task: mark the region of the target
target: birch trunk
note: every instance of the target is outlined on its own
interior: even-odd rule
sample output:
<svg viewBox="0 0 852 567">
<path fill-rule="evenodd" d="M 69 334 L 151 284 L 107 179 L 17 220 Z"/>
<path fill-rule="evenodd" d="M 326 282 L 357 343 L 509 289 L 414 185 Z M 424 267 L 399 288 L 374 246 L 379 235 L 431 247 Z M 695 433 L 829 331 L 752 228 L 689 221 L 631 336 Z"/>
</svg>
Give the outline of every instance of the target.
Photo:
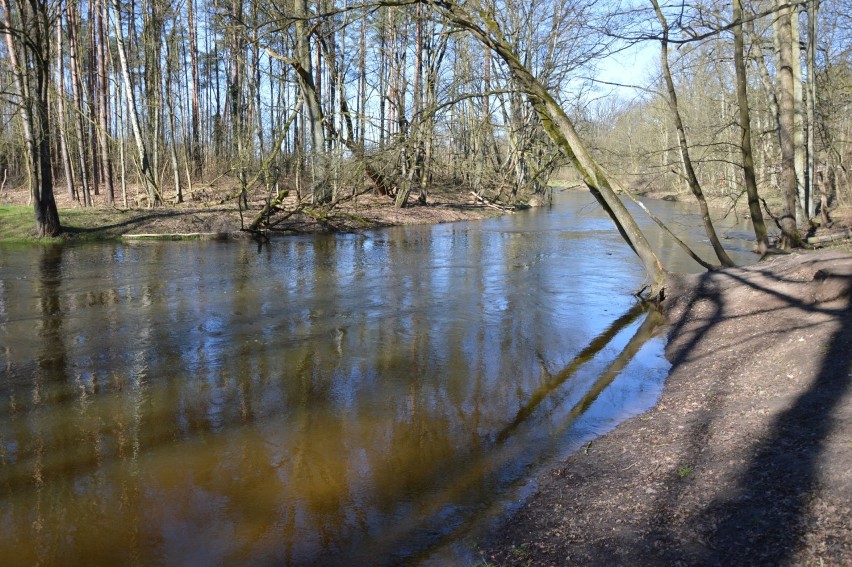
<svg viewBox="0 0 852 567">
<path fill-rule="evenodd" d="M 138 164 L 143 183 L 147 194 L 149 207 L 159 205 L 161 201 L 161 196 L 152 172 L 147 149 L 143 138 L 138 115 L 136 100 L 127 59 L 127 52 L 124 37 L 124 33 L 120 10 L 119 0 L 111 0 L 113 22 L 119 59 L 122 73 L 122 82 L 127 103 L 127 108 L 137 153 Z"/>
</svg>

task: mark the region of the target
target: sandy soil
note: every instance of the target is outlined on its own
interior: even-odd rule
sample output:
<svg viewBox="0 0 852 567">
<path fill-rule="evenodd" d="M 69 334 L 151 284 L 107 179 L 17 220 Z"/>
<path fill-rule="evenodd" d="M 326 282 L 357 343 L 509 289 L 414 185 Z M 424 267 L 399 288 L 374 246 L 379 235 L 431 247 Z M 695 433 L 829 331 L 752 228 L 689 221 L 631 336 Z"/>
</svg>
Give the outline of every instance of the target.
<svg viewBox="0 0 852 567">
<path fill-rule="evenodd" d="M 659 404 L 646 414 L 627 422 L 543 475 L 539 491 L 481 549 L 484 563 L 500 565 L 852 565 L 852 254 L 839 249 L 814 253 L 779 256 L 754 266 L 672 279 L 665 307 L 671 323 L 667 354 L 673 366 Z"/>
</svg>

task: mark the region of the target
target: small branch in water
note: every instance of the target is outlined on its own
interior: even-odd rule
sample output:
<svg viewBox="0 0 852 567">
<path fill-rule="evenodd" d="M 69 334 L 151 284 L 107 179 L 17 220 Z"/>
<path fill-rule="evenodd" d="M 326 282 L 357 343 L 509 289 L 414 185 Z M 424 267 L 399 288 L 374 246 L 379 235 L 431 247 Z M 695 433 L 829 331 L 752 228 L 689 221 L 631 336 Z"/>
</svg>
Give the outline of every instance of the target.
<svg viewBox="0 0 852 567">
<path fill-rule="evenodd" d="M 476 201 L 481 203 L 489 207 L 499 210 L 503 212 L 514 212 L 514 208 L 505 206 L 499 205 L 472 191 L 470 193 L 474 197 Z"/>
<path fill-rule="evenodd" d="M 625 190 L 624 193 L 636 204 L 661 228 L 674 239 L 677 244 L 694 260 L 703 267 L 709 271 L 714 271 L 720 267 L 709 263 L 701 258 L 684 242 L 679 238 L 655 215 L 640 201 L 632 195 L 629 191 Z"/>
</svg>

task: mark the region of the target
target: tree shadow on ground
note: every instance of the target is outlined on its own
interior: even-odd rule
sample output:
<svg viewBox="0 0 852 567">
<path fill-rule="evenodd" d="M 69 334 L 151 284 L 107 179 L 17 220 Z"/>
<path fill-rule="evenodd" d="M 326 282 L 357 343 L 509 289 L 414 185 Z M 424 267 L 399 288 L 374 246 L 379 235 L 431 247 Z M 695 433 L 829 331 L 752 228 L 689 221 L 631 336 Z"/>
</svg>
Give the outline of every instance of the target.
<svg viewBox="0 0 852 567">
<path fill-rule="evenodd" d="M 63 231 L 70 234 L 86 234 L 110 232 L 116 229 L 127 228 L 144 224 L 153 220 L 167 218 L 182 216 L 189 214 L 198 214 L 179 211 L 153 211 L 147 213 L 136 215 L 123 221 L 105 225 L 101 225 L 94 227 L 85 227 L 63 226 Z"/>
<path fill-rule="evenodd" d="M 793 559 L 812 523 L 808 516 L 810 504 L 821 481 L 821 460 L 830 434 L 837 423 L 835 413 L 850 390 L 852 362 L 852 311 L 847 301 L 828 304 L 803 300 L 778 290 L 774 284 L 792 283 L 767 271 L 755 271 L 770 283 L 762 284 L 756 279 L 734 271 L 706 275 L 687 309 L 693 321 L 700 320 L 698 327 L 689 329 L 689 341 L 673 355 L 674 368 L 690 357 L 694 348 L 723 318 L 727 306 L 715 286 L 732 284 L 747 287 L 759 294 L 752 314 L 772 315 L 782 312 L 824 318 L 836 328 L 825 346 L 817 345 L 816 352 L 802 351 L 801 356 L 823 356 L 816 377 L 791 403 L 772 420 L 767 431 L 759 435 L 750 450 L 751 458 L 737 472 L 737 485 L 719 494 L 707 505 L 693 514 L 693 521 L 699 525 L 701 543 L 675 554 L 680 557 L 689 556 L 691 562 L 710 565 L 757 564 L 776 565 L 788 563 Z M 710 392 L 708 405 L 691 427 L 690 449 L 694 462 L 701 462 L 701 450 L 708 441 L 718 392 Z M 816 299 L 830 300 L 849 296 L 852 285 L 852 271 L 845 269 L 833 274 L 830 269 L 816 271 L 813 285 L 836 295 Z M 663 529 L 650 537 L 665 541 L 668 521 L 662 513 L 654 523 Z M 720 392 L 736 377 L 720 376 L 713 386 Z M 672 481 L 667 499 L 676 498 L 683 485 Z M 773 329 L 755 329 L 755 333 L 770 341 Z M 697 316 L 697 306 L 703 302 L 702 313 L 708 311 L 706 298 L 712 307 L 707 314 Z M 684 317 L 673 333 L 684 332 L 682 326 L 690 317 Z M 663 552 L 663 556 L 673 559 L 675 555 Z"/>
</svg>

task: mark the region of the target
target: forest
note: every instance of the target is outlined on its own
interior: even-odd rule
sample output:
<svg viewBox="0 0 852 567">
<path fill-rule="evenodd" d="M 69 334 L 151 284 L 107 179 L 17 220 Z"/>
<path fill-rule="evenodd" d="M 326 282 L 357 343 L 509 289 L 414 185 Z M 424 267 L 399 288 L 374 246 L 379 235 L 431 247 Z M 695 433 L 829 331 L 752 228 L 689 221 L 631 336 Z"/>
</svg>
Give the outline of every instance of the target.
<svg viewBox="0 0 852 567">
<path fill-rule="evenodd" d="M 205 186 L 226 186 L 228 201 L 248 209 L 250 195 L 261 195 L 261 206 L 247 215 L 251 231 L 270 224 L 272 216 L 306 204 L 326 208 L 369 191 L 398 207 L 427 202 L 430 187 L 475 194 L 488 202 L 512 206 L 547 202 L 552 185 L 584 185 L 591 189 L 635 250 L 636 243 L 615 193 L 688 196 L 700 206 L 713 241 L 707 203 L 728 210 L 749 207 L 759 251 L 769 247 L 765 225 L 778 224 L 781 247 L 794 247 L 815 222 L 827 223 L 829 208 L 852 201 L 848 166 L 852 153 L 852 19 L 840 0 L 723 2 L 568 2 L 564 0 L 382 0 L 359 3 L 347 0 L 233 1 L 0 0 L 2 42 L 0 164 L 2 187 L 28 186 L 38 236 L 57 235 L 62 229 L 54 195 L 64 194 L 73 206 L 170 207 L 205 199 Z M 655 61 L 644 71 L 630 63 L 632 53 Z M 718 245 L 719 263 L 729 264 Z"/>
<path fill-rule="evenodd" d="M 852 27 L 850 0 L 0 0 L 0 528 L 3 564 L 400 565 L 849 565 L 852 552 Z M 306 230 L 293 219 L 313 219 L 329 230 Z M 829 240 L 832 251 L 799 253 Z"/>
</svg>

